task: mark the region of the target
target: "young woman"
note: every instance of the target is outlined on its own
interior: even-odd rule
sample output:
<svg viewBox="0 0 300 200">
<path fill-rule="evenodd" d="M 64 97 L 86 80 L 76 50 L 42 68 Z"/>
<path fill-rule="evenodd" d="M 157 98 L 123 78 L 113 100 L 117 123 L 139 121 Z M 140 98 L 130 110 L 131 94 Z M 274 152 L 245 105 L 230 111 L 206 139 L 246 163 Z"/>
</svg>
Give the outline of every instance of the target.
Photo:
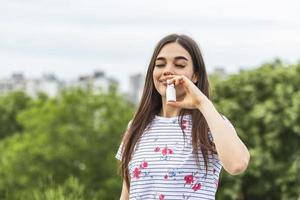
<svg viewBox="0 0 300 200">
<path fill-rule="evenodd" d="M 243 144 L 229 120 L 218 112 L 210 100 L 208 79 L 203 59 L 199 48 L 196 42 L 188 36 L 173 34 L 165 37 L 157 44 L 150 62 L 147 72 L 143 94 L 138 108 L 125 133 L 115 158 L 121 161 L 123 184 L 121 199 L 130 199 L 134 200 L 155 199 L 163 200 L 172 199 L 215 199 L 220 172 L 222 167 L 229 173 L 233 175 L 240 174 L 247 168 L 250 157 L 247 147 Z M 166 102 L 166 92 L 167 84 L 175 84 L 176 102 Z"/>
</svg>

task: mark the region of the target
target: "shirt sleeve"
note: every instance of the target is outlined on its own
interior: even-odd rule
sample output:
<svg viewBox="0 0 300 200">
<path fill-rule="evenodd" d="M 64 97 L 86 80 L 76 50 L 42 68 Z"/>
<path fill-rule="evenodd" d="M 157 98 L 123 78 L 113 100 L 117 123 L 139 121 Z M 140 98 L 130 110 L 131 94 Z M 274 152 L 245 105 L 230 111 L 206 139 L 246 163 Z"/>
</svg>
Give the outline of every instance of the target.
<svg viewBox="0 0 300 200">
<path fill-rule="evenodd" d="M 123 148 L 123 143 L 122 141 L 115 156 L 115 158 L 121 161 L 122 160 Z"/>
<path fill-rule="evenodd" d="M 121 161 L 122 160 L 123 150 L 123 141 L 122 141 L 115 156 L 115 158 Z M 132 120 L 130 120 L 127 126 L 127 131 L 129 129 L 132 123 Z"/>
</svg>

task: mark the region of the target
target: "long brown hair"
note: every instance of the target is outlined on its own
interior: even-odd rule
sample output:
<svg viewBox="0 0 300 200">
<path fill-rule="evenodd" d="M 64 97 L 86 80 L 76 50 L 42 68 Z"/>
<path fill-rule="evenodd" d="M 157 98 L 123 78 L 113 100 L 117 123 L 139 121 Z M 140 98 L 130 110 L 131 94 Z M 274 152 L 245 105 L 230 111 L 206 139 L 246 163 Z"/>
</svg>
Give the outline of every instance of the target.
<svg viewBox="0 0 300 200">
<path fill-rule="evenodd" d="M 130 176 L 128 166 L 134 149 L 147 126 L 160 111 L 162 108 L 162 102 L 161 97 L 154 85 L 152 76 L 157 56 L 164 45 L 175 42 L 182 46 L 186 50 L 188 51 L 192 58 L 194 73 L 198 74 L 198 80 L 195 84 L 201 91 L 204 94 L 209 98 L 209 84 L 205 66 L 200 49 L 195 41 L 191 38 L 185 35 L 171 34 L 161 39 L 156 46 L 153 53 L 147 72 L 142 96 L 136 112 L 131 122 L 131 125 L 123 136 L 123 150 L 121 166 L 121 174 L 127 185 L 128 191 L 130 187 Z M 205 119 L 201 112 L 197 109 L 187 110 L 189 109 L 181 109 L 178 118 L 181 124 L 184 114 L 191 114 L 192 118 L 192 139 L 193 153 L 196 159 L 197 165 L 200 169 L 198 150 L 201 150 L 204 160 L 207 174 L 209 152 L 216 153 L 215 146 L 209 139 L 208 133 L 209 129 Z M 182 128 L 181 127 L 183 134 L 185 134 Z"/>
</svg>

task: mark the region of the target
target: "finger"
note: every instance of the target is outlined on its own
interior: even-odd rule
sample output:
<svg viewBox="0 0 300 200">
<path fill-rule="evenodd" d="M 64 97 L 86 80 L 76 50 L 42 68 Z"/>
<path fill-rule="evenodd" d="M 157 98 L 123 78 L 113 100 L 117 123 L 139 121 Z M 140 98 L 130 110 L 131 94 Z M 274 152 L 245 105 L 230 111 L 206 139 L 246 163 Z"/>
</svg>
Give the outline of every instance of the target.
<svg viewBox="0 0 300 200">
<path fill-rule="evenodd" d="M 181 74 L 180 79 L 183 83 L 188 83 L 192 81 L 186 77 L 187 76 L 182 75 Z"/>
<path fill-rule="evenodd" d="M 175 76 L 171 79 L 169 80 L 173 83 L 174 83 L 175 86 L 179 85 L 183 83 L 183 80 L 181 76 Z"/>
<path fill-rule="evenodd" d="M 169 76 L 174 78 L 169 79 L 170 81 L 170 83 L 174 83 L 175 86 L 182 85 L 186 88 L 188 88 L 189 82 L 191 82 L 191 80 L 189 80 L 186 76 L 182 75 L 171 75 Z"/>
<path fill-rule="evenodd" d="M 181 75 L 180 77 L 178 77 L 176 81 L 177 85 L 183 84 L 184 81 Z"/>
<path fill-rule="evenodd" d="M 194 85 L 192 81 L 193 80 L 188 79 L 186 76 L 182 75 L 181 76 L 181 80 L 180 78 L 181 82 L 181 83 L 188 92 L 190 88 L 191 87 Z"/>
<path fill-rule="evenodd" d="M 188 85 L 182 76 L 177 76 L 173 78 L 172 81 L 172 83 L 173 81 L 176 88 L 179 87 L 184 87 L 182 88 L 186 91 L 188 91 L 188 87 L 189 87 Z"/>
<path fill-rule="evenodd" d="M 175 83 L 175 79 L 173 78 L 169 79 L 167 81 L 168 86 L 169 85 Z"/>
<path fill-rule="evenodd" d="M 167 74 L 166 79 L 167 84 L 170 84 L 175 82 L 175 75 L 168 75 Z"/>
<path fill-rule="evenodd" d="M 171 102 L 169 101 L 165 104 L 175 107 L 180 107 L 180 103 L 178 102 L 171 101 L 173 102 Z"/>
</svg>

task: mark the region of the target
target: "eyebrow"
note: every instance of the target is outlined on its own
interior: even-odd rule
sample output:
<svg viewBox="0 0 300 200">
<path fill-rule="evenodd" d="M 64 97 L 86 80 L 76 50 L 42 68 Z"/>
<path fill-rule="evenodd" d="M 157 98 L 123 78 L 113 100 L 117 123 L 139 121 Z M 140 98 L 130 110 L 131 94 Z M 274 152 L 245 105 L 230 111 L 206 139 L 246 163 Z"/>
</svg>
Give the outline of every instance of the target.
<svg viewBox="0 0 300 200">
<path fill-rule="evenodd" d="M 189 60 L 185 57 L 183 56 L 177 56 L 176 55 L 175 60 L 183 59 L 187 61 Z M 155 60 L 161 60 L 165 61 L 167 59 L 163 57 L 159 57 Z"/>
</svg>

